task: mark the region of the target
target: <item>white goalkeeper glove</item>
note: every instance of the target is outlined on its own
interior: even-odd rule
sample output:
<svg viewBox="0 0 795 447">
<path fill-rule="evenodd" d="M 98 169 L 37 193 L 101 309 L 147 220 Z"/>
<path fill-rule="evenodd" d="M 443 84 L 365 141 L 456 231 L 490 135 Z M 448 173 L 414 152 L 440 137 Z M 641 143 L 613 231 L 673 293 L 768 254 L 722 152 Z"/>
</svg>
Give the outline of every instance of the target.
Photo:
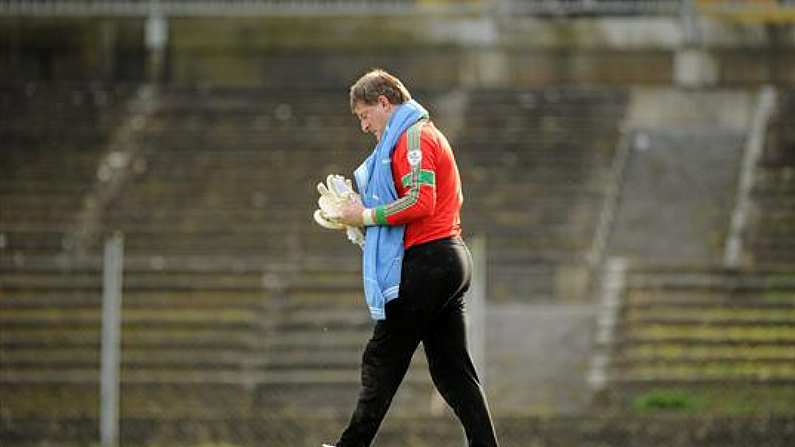
<svg viewBox="0 0 795 447">
<path fill-rule="evenodd" d="M 363 248 L 364 244 L 364 236 L 360 228 L 346 225 L 341 223 L 337 220 L 341 215 L 341 208 L 348 203 L 355 201 L 361 201 L 360 196 L 354 192 L 351 181 L 339 175 L 328 175 L 325 185 L 323 182 L 318 183 L 317 188 L 320 195 L 318 202 L 319 208 L 314 213 L 314 218 L 317 223 L 325 228 L 336 230 L 345 230 L 349 240 L 353 243 Z"/>
</svg>

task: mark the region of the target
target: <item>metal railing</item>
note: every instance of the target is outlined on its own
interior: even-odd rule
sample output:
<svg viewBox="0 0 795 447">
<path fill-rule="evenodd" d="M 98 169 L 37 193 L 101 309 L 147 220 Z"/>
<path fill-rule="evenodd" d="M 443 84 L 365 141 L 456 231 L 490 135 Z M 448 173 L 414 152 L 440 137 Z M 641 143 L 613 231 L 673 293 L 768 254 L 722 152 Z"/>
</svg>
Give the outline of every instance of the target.
<svg viewBox="0 0 795 447">
<path fill-rule="evenodd" d="M 776 100 L 776 90 L 770 86 L 765 86 L 758 95 L 757 103 L 748 133 L 739 179 L 739 184 L 736 195 L 735 205 L 731 218 L 729 231 L 725 243 L 723 263 L 726 268 L 739 268 L 743 261 L 743 244 L 752 204 L 751 194 L 754 183 L 754 171 L 762 154 L 765 142 L 767 125 L 775 108 Z"/>
<path fill-rule="evenodd" d="M 544 16 L 583 16 L 648 15 L 676 15 L 680 13 L 683 0 L 508 0 L 502 2 L 501 8 L 503 13 Z"/>
<path fill-rule="evenodd" d="M 171 17 L 211 17 L 306 16 L 340 15 L 351 16 L 374 15 L 402 15 L 433 11 L 449 13 L 465 13 L 478 12 L 482 5 L 480 1 L 454 2 L 425 2 L 414 0 L 162 0 L 122 0 L 112 1 L 90 0 L 0 0 L 0 15 L 13 16 L 76 16 L 80 17 L 101 16 L 142 17 L 154 14 Z"/>
<path fill-rule="evenodd" d="M 488 14 L 495 13 L 515 15 L 563 16 L 602 15 L 676 15 L 679 11 L 683 0 L 468 0 L 462 1 L 438 0 L 117 0 L 0 0 L 0 16 L 89 16 L 143 17 L 155 14 L 171 17 L 234 16 L 244 17 L 255 16 L 308 16 L 341 15 L 347 16 L 424 14 L 430 12 L 450 14 Z"/>
</svg>

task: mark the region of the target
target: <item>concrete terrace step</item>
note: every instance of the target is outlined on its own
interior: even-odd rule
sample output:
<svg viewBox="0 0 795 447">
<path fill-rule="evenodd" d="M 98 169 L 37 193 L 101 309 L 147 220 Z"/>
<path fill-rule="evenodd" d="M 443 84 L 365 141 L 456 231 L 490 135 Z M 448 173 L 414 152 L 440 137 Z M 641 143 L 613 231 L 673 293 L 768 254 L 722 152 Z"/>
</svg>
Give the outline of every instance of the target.
<svg viewBox="0 0 795 447">
<path fill-rule="evenodd" d="M 681 343 L 656 343 L 654 344 L 644 344 L 630 345 L 617 356 L 610 360 L 612 365 L 620 365 L 624 362 L 661 362 L 700 361 L 707 360 L 711 361 L 732 360 L 759 361 L 769 360 L 778 361 L 795 360 L 795 350 L 792 346 L 776 344 L 736 345 L 725 345 L 713 344 L 701 346 Z"/>
<path fill-rule="evenodd" d="M 69 233 L 66 229 L 50 229 L 39 231 L 26 229 L 25 231 L 13 230 L 0 230 L 4 235 L 4 248 L 8 250 L 22 250 L 26 249 L 59 251 L 60 250 L 66 248 L 68 239 Z"/>
<path fill-rule="evenodd" d="M 278 355 L 271 355 L 267 362 L 267 366 L 268 370 L 273 372 L 280 371 L 288 372 L 293 370 L 330 369 L 355 369 L 359 367 L 361 361 L 362 349 L 335 349 L 333 350 L 293 351 L 278 352 Z"/>
<path fill-rule="evenodd" d="M 325 332 L 339 330 L 346 332 L 350 330 L 359 331 L 363 330 L 369 331 L 372 325 L 365 303 L 360 280 L 358 285 L 348 289 L 341 290 L 337 292 L 320 290 L 316 293 L 300 291 L 296 292 L 289 291 L 285 299 L 280 301 L 271 308 L 278 319 L 275 325 L 276 330 L 284 332 Z"/>
<path fill-rule="evenodd" d="M 182 129 L 169 127 L 167 131 L 141 138 L 141 145 L 163 147 L 162 156 L 171 157 L 171 154 L 187 156 L 190 152 L 191 144 L 222 149 L 243 150 L 250 151 L 258 149 L 266 153 L 269 148 L 285 150 L 296 148 L 323 153 L 332 150 L 341 150 L 346 152 L 355 149 L 361 150 L 362 155 L 366 155 L 372 144 L 357 130 L 356 123 L 331 127 L 325 126 L 308 131 L 306 126 L 293 125 L 280 128 L 237 128 L 221 129 L 214 127 L 199 130 L 187 128 Z"/>
<path fill-rule="evenodd" d="M 585 250 L 590 247 L 591 241 L 590 235 L 579 235 L 568 232 L 563 232 L 556 234 L 545 234 L 541 232 L 512 235 L 507 235 L 503 236 L 501 230 L 495 228 L 495 232 L 489 234 L 489 251 L 498 251 L 507 250 L 532 252 L 536 251 L 551 251 L 574 252 Z"/>
<path fill-rule="evenodd" d="M 25 114 L 18 111 L 5 115 L 9 118 L 4 122 L 4 127 L 0 133 L 1 136 L 28 135 L 34 138 L 39 138 L 74 132 L 89 135 L 101 135 L 110 132 L 113 128 L 113 123 L 109 118 L 102 115 L 102 111 L 88 108 L 74 108 L 64 112 L 56 111 L 40 110 L 36 113 Z"/>
<path fill-rule="evenodd" d="M 652 323 L 636 326 L 631 326 L 621 331 L 621 337 L 639 342 L 675 342 L 688 341 L 693 343 L 726 341 L 747 342 L 760 342 L 795 343 L 795 325 L 786 323 L 772 323 L 768 325 L 760 326 L 741 324 L 734 324 L 706 325 L 700 322 L 694 322 L 674 325 L 656 323 Z"/>
<path fill-rule="evenodd" d="M 758 209 L 757 213 L 763 216 L 773 215 L 774 216 L 778 213 L 791 214 L 793 209 L 795 209 L 795 198 L 791 192 L 763 191 L 752 192 L 752 198 Z"/>
<path fill-rule="evenodd" d="M 795 383 L 795 364 L 788 362 L 773 363 L 749 361 L 720 361 L 718 362 L 707 362 L 695 365 L 679 364 L 640 365 L 624 370 L 612 376 L 611 381 L 616 382 L 696 382 L 700 383 L 719 382 L 723 383 L 732 382 Z"/>
<path fill-rule="evenodd" d="M 567 170 L 574 170 L 585 176 L 589 167 L 593 170 L 595 168 L 606 169 L 609 165 L 611 152 L 604 153 L 592 149 L 581 153 L 561 144 L 556 147 L 530 146 L 514 144 L 509 141 L 492 141 L 487 147 L 480 147 L 467 140 L 463 140 L 454 149 L 461 169 L 476 167 L 493 168 L 526 172 L 530 174 L 544 169 L 563 172 Z"/>
<path fill-rule="evenodd" d="M 140 234 L 183 234 L 195 232 L 223 232 L 233 235 L 237 233 L 263 233 L 275 236 L 277 233 L 288 234 L 295 229 L 304 233 L 311 232 L 319 234 L 333 234 L 333 232 L 324 229 L 316 224 L 312 216 L 316 208 L 313 201 L 304 199 L 305 203 L 295 208 L 294 212 L 283 214 L 278 212 L 268 211 L 269 205 L 251 206 L 251 212 L 231 213 L 227 215 L 222 211 L 214 211 L 212 205 L 195 204 L 187 208 L 174 208 L 166 211 L 148 214 L 129 209 L 112 213 L 105 218 L 105 223 L 108 227 L 121 229 L 126 233 L 136 232 Z"/>
<path fill-rule="evenodd" d="M 479 193 L 471 190 L 465 192 L 465 209 L 469 208 L 476 209 L 492 207 L 496 208 L 495 212 L 500 211 L 507 215 L 522 213 L 538 210 L 553 212 L 554 211 L 563 211 L 583 213 L 585 211 L 596 214 L 603 199 L 602 195 L 592 194 L 582 194 L 560 195 L 554 193 L 546 194 L 542 192 L 530 193 L 523 195 L 510 195 L 501 193 L 498 188 L 496 191 Z M 536 221 L 542 218 L 538 216 L 533 216 Z"/>
<path fill-rule="evenodd" d="M 288 372 L 292 370 L 303 370 L 307 371 L 329 369 L 341 369 L 358 370 L 360 367 L 363 348 L 361 349 L 345 349 L 278 352 L 278 355 L 273 355 L 268 359 L 266 368 L 270 372 Z M 423 352 L 417 351 L 414 356 L 410 368 L 412 370 L 423 370 L 428 368 L 427 360 Z"/>
<path fill-rule="evenodd" d="M 319 130 L 328 129 L 352 132 L 358 131 L 357 122 L 352 116 L 339 113 L 331 113 L 315 110 L 305 110 L 300 116 L 290 115 L 275 116 L 271 111 L 265 110 L 236 111 L 230 112 L 214 110 L 203 110 L 189 113 L 183 116 L 170 115 L 159 112 L 151 121 L 147 129 L 154 132 L 173 133 L 187 133 L 191 132 L 203 134 L 210 132 L 226 132 L 231 133 L 238 131 L 249 133 L 253 132 Z"/>
<path fill-rule="evenodd" d="M 36 208 L 43 209 L 61 209 L 78 211 L 81 204 L 81 195 L 69 192 L 45 193 L 41 192 L 0 194 L 0 202 L 4 211 L 7 210 Z"/>
<path fill-rule="evenodd" d="M 570 199 L 570 198 L 591 197 L 595 198 L 602 197 L 603 193 L 604 187 L 596 187 L 588 188 L 581 184 L 576 184 L 570 183 L 543 185 L 530 181 L 532 179 L 525 179 L 512 182 L 501 181 L 489 184 L 478 182 L 465 184 L 464 189 L 465 195 L 474 195 L 480 197 L 490 197 L 492 196 L 514 198 L 521 198 L 531 196 L 548 196 Z"/>
<path fill-rule="evenodd" d="M 257 368 L 264 366 L 265 360 L 260 352 L 252 350 L 213 350 L 189 349 L 175 349 L 127 349 L 122 352 L 121 364 L 123 369 L 136 370 L 203 369 L 207 370 Z M 45 370 L 94 369 L 99 370 L 100 360 L 98 349 L 85 348 L 81 349 L 70 348 L 32 349 L 0 350 L 4 359 L 4 367 L 11 369 L 36 369 Z"/>
<path fill-rule="evenodd" d="M 76 154 L 74 159 L 50 159 L 48 154 L 39 155 L 42 159 L 19 160 L 3 160 L 6 167 L 10 169 L 11 174 L 6 178 L 6 182 L 12 179 L 19 181 L 31 181 L 36 182 L 46 179 L 49 174 L 51 180 L 57 184 L 61 182 L 66 183 L 82 180 L 93 180 L 96 176 L 100 160 L 103 154 L 102 150 L 106 142 L 104 138 L 92 138 L 76 136 L 69 134 L 70 141 L 68 145 L 58 144 L 48 140 L 27 142 L 7 143 L 18 148 L 8 149 L 18 151 L 32 151 L 31 146 L 46 148 L 56 154 Z M 96 148 L 94 153 L 80 155 L 76 145 L 92 147 Z M 65 135 L 58 138 L 67 138 Z"/>
<path fill-rule="evenodd" d="M 771 234 L 765 235 L 761 237 L 757 237 L 751 244 L 751 248 L 754 255 L 762 255 L 762 256 L 770 254 L 776 255 L 784 251 L 791 250 L 795 245 L 795 230 L 786 234 L 778 234 L 780 235 Z"/>
<path fill-rule="evenodd" d="M 0 233 L 6 234 L 6 240 L 18 236 L 24 237 L 29 236 L 31 237 L 40 235 L 55 234 L 62 234 L 73 231 L 72 230 L 76 220 L 73 216 L 58 216 L 61 218 L 35 222 L 25 221 L 16 223 L 7 221 L 0 222 Z M 9 216 L 4 214 L 4 218 Z"/>
<path fill-rule="evenodd" d="M 262 382 L 269 382 L 284 383 L 281 377 L 274 377 L 263 372 L 242 371 L 237 369 L 227 370 L 184 370 L 180 369 L 169 371 L 130 370 L 122 370 L 120 378 L 122 384 L 147 384 L 158 385 L 181 384 L 240 384 Z M 61 383 L 80 384 L 99 384 L 99 376 L 98 371 L 91 369 L 76 369 L 52 371 L 44 371 L 37 369 L 23 369 L 4 370 L 3 382 L 11 384 L 57 384 Z"/>
<path fill-rule="evenodd" d="M 607 172 L 593 172 L 593 167 L 584 163 L 567 170 L 541 166 L 530 161 L 523 166 L 521 163 L 484 164 L 475 162 L 471 163 L 462 162 L 459 167 L 464 177 L 468 174 L 473 181 L 482 182 L 492 178 L 494 183 L 517 182 L 523 182 L 529 184 L 543 184 L 547 182 L 554 184 L 561 184 L 580 185 L 585 189 L 592 190 L 605 183 Z"/>
<path fill-rule="evenodd" d="M 327 270 L 303 272 L 272 272 L 264 271 L 242 272 L 221 272 L 213 274 L 202 272 L 178 272 L 160 271 L 146 272 L 126 271 L 124 279 L 125 292 L 134 298 L 136 293 L 146 293 L 152 300 L 157 295 L 152 292 L 164 292 L 161 296 L 167 299 L 174 291 L 189 292 L 194 291 L 193 295 L 205 295 L 219 296 L 220 292 L 234 293 L 241 292 L 257 293 L 262 298 L 267 297 L 268 281 L 278 278 L 289 291 L 325 290 L 330 291 L 354 289 L 361 286 L 361 277 L 358 269 L 349 270 L 340 268 L 336 270 Z M 6 272 L 0 280 L 0 291 L 6 296 L 11 296 L 23 290 L 37 290 L 42 291 L 63 289 L 62 294 L 71 290 L 92 289 L 101 287 L 101 273 L 96 271 L 53 272 L 21 271 L 23 272 Z"/>
<path fill-rule="evenodd" d="M 680 371 L 685 370 L 693 371 L 699 374 L 712 370 L 723 369 L 723 373 L 728 373 L 732 369 L 752 371 L 775 370 L 792 372 L 793 366 L 793 359 L 787 356 L 774 358 L 734 357 L 727 357 L 717 358 L 678 358 L 674 359 L 668 358 L 647 358 L 639 359 L 627 358 L 614 361 L 612 365 L 619 374 L 626 374 L 630 375 L 637 371 L 666 370 Z"/>
<path fill-rule="evenodd" d="M 704 324 L 723 324 L 727 322 L 739 322 L 751 324 L 768 324 L 773 322 L 786 323 L 791 322 L 795 325 L 795 304 L 767 303 L 762 303 L 758 306 L 744 306 L 720 307 L 712 303 L 706 305 L 697 306 L 693 305 L 677 306 L 626 306 L 623 312 L 623 321 L 627 324 L 646 324 L 656 321 L 678 324 L 692 322 L 700 322 Z"/>
<path fill-rule="evenodd" d="M 539 221 L 540 217 L 535 214 L 542 210 L 518 210 L 512 211 L 498 210 L 488 216 L 473 212 L 471 217 L 469 212 L 463 215 L 462 220 L 466 229 L 474 232 L 492 234 L 489 240 L 495 239 L 499 244 L 501 240 L 515 239 L 555 240 L 561 238 L 589 239 L 593 233 L 596 216 L 590 216 L 584 213 L 573 212 L 572 210 L 559 210 L 555 213 L 551 210 Z"/>
<path fill-rule="evenodd" d="M 780 240 L 789 241 L 795 240 L 795 211 L 786 216 L 766 216 L 759 219 L 757 224 L 760 229 L 765 229 L 755 235 L 753 243 L 761 243 L 762 246 L 770 241 Z"/>
<path fill-rule="evenodd" d="M 214 253 L 211 257 L 205 256 L 164 256 L 153 254 L 136 255 L 125 253 L 125 272 L 144 272 L 165 274 L 179 272 L 185 273 L 211 275 L 216 273 L 251 274 L 258 274 L 266 276 L 283 275 L 295 272 L 327 272 L 331 271 L 348 272 L 360 271 L 361 261 L 359 257 L 351 254 L 356 253 L 355 248 L 340 235 L 339 241 L 348 251 L 346 256 L 337 257 L 333 253 L 329 255 L 308 253 L 299 258 L 282 257 L 276 258 L 270 256 Z M 77 259 L 73 257 L 63 255 L 57 256 L 36 256 L 32 255 L 19 258 L 13 258 L 9 256 L 0 256 L 0 272 L 34 272 L 38 274 L 51 273 L 67 274 L 81 271 L 98 272 L 103 266 L 101 252 L 97 250 L 86 254 L 84 258 Z"/>
<path fill-rule="evenodd" d="M 281 314 L 283 319 L 276 324 L 277 330 L 287 332 L 303 331 L 320 333 L 325 336 L 329 331 L 344 330 L 354 329 L 364 331 L 371 331 L 372 324 L 362 300 L 339 306 L 330 309 L 325 306 L 319 309 L 313 306 L 301 307 L 291 311 L 286 311 Z"/>
<path fill-rule="evenodd" d="M 329 349 L 336 350 L 360 349 L 367 341 L 369 337 L 369 332 L 365 329 L 353 329 L 348 327 L 330 331 L 319 331 L 278 331 L 270 335 L 266 341 L 268 348 L 275 353 L 290 351 L 297 349 L 315 351 Z M 324 336 L 320 336 L 322 332 Z"/>
<path fill-rule="evenodd" d="M 288 105 L 292 111 L 298 108 L 310 110 L 325 110 L 329 112 L 348 116 L 346 97 L 340 97 L 339 92 L 325 90 L 307 89 L 296 90 L 294 94 L 286 95 L 284 91 L 267 89 L 246 89 L 240 90 L 229 88 L 200 91 L 182 91 L 178 88 L 169 88 L 165 95 L 161 110 L 165 115 L 183 115 L 187 112 L 196 111 L 200 112 L 205 111 L 211 112 L 258 111 L 272 113 L 276 113 L 281 106 Z"/>
<path fill-rule="evenodd" d="M 303 289 L 299 288 L 286 291 L 286 299 L 280 305 L 283 312 L 298 312 L 308 310 L 319 314 L 327 312 L 334 312 L 338 310 L 352 309 L 355 313 L 366 312 L 361 281 L 359 281 L 358 287 L 341 288 L 335 289 L 331 288 Z"/>
<path fill-rule="evenodd" d="M 776 252 L 763 252 L 754 254 L 754 263 L 761 265 L 771 265 L 790 264 L 795 263 L 795 257 L 791 253 L 795 248 L 789 248 Z"/>
<path fill-rule="evenodd" d="M 126 231 L 125 240 L 125 248 L 132 252 L 140 252 L 161 253 L 165 252 L 194 253 L 217 250 L 229 253 L 253 253 L 258 252 L 283 253 L 291 247 L 291 241 L 286 238 L 279 239 L 263 237 L 267 235 L 261 233 L 237 234 L 219 230 L 202 232 L 167 234 L 143 234 L 132 231 Z"/>
<path fill-rule="evenodd" d="M 236 290 L 174 290 L 170 291 L 152 290 L 127 290 L 123 297 L 123 309 L 195 309 L 199 310 L 223 308 L 232 309 L 259 309 L 271 299 L 271 293 L 266 289 Z M 92 309 L 101 306 L 101 295 L 100 291 L 64 290 L 55 288 L 40 290 L 8 290 L 0 289 L 0 309 L 35 311 L 45 311 L 49 309 L 60 311 L 71 309 Z"/>
<path fill-rule="evenodd" d="M 736 292 L 750 290 L 795 289 L 795 276 L 785 271 L 778 272 L 774 271 L 767 273 L 762 271 L 741 275 L 737 275 L 730 272 L 716 274 L 708 271 L 696 271 L 691 271 L 647 273 L 633 272 L 627 277 L 627 285 L 630 290 L 651 289 L 661 289 L 674 290 L 678 289 L 696 291 L 704 290 L 727 291 L 732 291 Z"/>
<path fill-rule="evenodd" d="M 153 328 L 202 328 L 206 327 L 221 328 L 241 328 L 257 326 L 264 315 L 247 309 L 223 308 L 198 309 L 194 308 L 182 309 L 122 309 L 122 324 L 125 329 L 145 326 Z M 89 309 L 60 309 L 56 308 L 38 309 L 9 309 L 4 307 L 4 315 L 0 316 L 0 328 L 7 330 L 44 328 L 48 329 L 94 327 L 101 323 L 102 313 L 101 308 Z"/>
<path fill-rule="evenodd" d="M 779 347 L 786 348 L 792 346 L 793 342 L 785 338 L 767 337 L 768 338 L 760 337 L 744 339 L 740 336 L 723 338 L 717 337 L 704 337 L 696 339 L 682 336 L 676 337 L 627 337 L 618 335 L 613 341 L 614 356 L 621 358 L 622 352 L 638 348 L 651 349 L 655 349 L 672 345 L 683 346 L 689 349 L 694 348 L 700 349 L 702 348 L 709 349 L 714 347 L 731 349 L 732 348 Z"/>
<path fill-rule="evenodd" d="M 149 329 L 144 325 L 123 328 L 122 339 L 123 349 L 136 348 L 156 349 L 169 348 L 244 349 L 260 346 L 261 340 L 257 330 L 246 328 L 197 327 L 172 329 L 164 328 L 155 328 Z M 0 345 L 3 349 L 42 348 L 56 347 L 67 348 L 98 347 L 100 342 L 100 328 L 97 324 L 89 327 L 55 327 L 11 330 L 5 329 Z"/>
<path fill-rule="evenodd" d="M 788 288 L 753 288 L 749 287 L 742 289 L 690 289 L 686 288 L 629 290 L 625 295 L 624 302 L 627 307 L 636 308 L 675 307 L 685 309 L 689 307 L 756 308 L 786 308 L 795 303 L 795 297 Z"/>
<path fill-rule="evenodd" d="M 138 289 L 143 290 L 173 289 L 178 290 L 251 290 L 264 289 L 262 276 L 258 274 L 240 274 L 210 275 L 202 273 L 194 274 L 182 274 L 156 273 L 126 273 L 124 279 L 125 291 Z M 86 289 L 91 290 L 100 288 L 102 283 L 100 272 L 49 273 L 45 272 L 20 272 L 12 275 L 7 274 L 0 278 L 0 291 L 6 291 L 24 289 L 41 290 L 52 289 L 77 290 Z"/>
<path fill-rule="evenodd" d="M 247 253 L 253 255 L 259 253 L 264 257 L 285 256 L 285 252 L 294 258 L 303 252 L 321 255 L 327 250 L 338 254 L 341 250 L 346 258 L 355 256 L 351 249 L 354 248 L 343 234 L 330 232 L 313 228 L 295 228 L 291 231 L 279 233 L 278 231 L 269 232 L 243 229 L 232 234 L 219 228 L 214 228 L 208 222 L 208 227 L 197 231 L 187 230 L 181 233 L 171 234 L 148 233 L 148 236 L 138 233 L 135 227 L 121 227 L 127 236 L 125 240 L 125 246 L 128 252 L 136 254 L 166 255 L 170 253 L 224 253 L 230 255 Z"/>
<path fill-rule="evenodd" d="M 643 327 L 666 327 L 673 331 L 677 328 L 687 327 L 694 325 L 704 329 L 729 327 L 736 328 L 778 328 L 790 326 L 795 330 L 795 320 L 792 315 L 771 313 L 746 313 L 740 312 L 728 313 L 713 312 L 712 314 L 703 316 L 666 313 L 637 316 L 626 316 L 618 326 L 618 330 L 633 331 Z"/>
<path fill-rule="evenodd" d="M 292 222 L 306 225 L 310 228 L 314 228 L 315 224 L 311 217 L 311 213 L 316 209 L 316 196 L 306 196 L 306 203 L 297 205 L 295 201 L 291 201 L 292 206 L 288 208 L 289 203 L 279 204 L 270 202 L 269 196 L 253 194 L 248 204 L 237 206 L 232 206 L 228 203 L 223 203 L 218 206 L 185 206 L 187 198 L 182 195 L 182 206 L 168 206 L 153 210 L 147 207 L 148 203 L 144 201 L 140 203 L 127 203 L 122 207 L 110 210 L 106 218 L 109 223 L 134 227 L 139 224 L 146 224 L 158 229 L 167 228 L 167 224 L 174 221 L 195 222 L 199 225 L 205 221 L 217 222 L 226 221 L 228 226 L 230 222 L 246 222 L 257 221 L 272 228 L 285 227 L 284 222 Z M 263 202 L 258 206 L 257 201 Z"/>
<path fill-rule="evenodd" d="M 61 210 L 44 208 L 38 209 L 10 210 L 2 209 L 2 220 L 0 222 L 4 227 L 4 232 L 16 232 L 24 234 L 30 230 L 39 231 L 52 232 L 75 228 L 72 226 L 78 217 L 77 208 L 73 208 Z"/>
</svg>

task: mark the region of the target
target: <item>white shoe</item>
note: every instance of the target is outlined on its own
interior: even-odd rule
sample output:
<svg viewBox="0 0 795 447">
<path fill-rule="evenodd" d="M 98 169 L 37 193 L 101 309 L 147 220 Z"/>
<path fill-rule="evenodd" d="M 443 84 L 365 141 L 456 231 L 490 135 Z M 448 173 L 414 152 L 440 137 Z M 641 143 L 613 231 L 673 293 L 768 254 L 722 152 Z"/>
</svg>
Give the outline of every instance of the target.
<svg viewBox="0 0 795 447">
<path fill-rule="evenodd" d="M 335 446 L 329 445 L 327 444 L 323 444 L 323 446 L 321 447 L 337 447 Z"/>
</svg>

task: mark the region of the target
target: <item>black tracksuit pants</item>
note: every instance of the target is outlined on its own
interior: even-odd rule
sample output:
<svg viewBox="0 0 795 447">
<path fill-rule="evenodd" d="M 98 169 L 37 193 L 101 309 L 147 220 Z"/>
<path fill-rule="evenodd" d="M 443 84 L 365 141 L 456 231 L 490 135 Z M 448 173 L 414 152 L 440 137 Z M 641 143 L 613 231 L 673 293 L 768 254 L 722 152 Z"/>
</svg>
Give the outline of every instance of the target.
<svg viewBox="0 0 795 447">
<path fill-rule="evenodd" d="M 399 297 L 386 304 L 386 319 L 377 322 L 363 355 L 361 371 L 362 386 L 356 408 L 348 426 L 337 443 L 337 447 L 369 447 L 409 366 L 412 356 L 421 341 L 424 345 L 432 380 L 436 387 L 463 424 L 470 447 L 497 447 L 497 442 L 488 407 L 467 347 L 464 296 L 469 287 L 472 267 L 471 257 L 463 241 L 457 238 L 439 240 L 412 247 L 404 253 Z"/>
</svg>

